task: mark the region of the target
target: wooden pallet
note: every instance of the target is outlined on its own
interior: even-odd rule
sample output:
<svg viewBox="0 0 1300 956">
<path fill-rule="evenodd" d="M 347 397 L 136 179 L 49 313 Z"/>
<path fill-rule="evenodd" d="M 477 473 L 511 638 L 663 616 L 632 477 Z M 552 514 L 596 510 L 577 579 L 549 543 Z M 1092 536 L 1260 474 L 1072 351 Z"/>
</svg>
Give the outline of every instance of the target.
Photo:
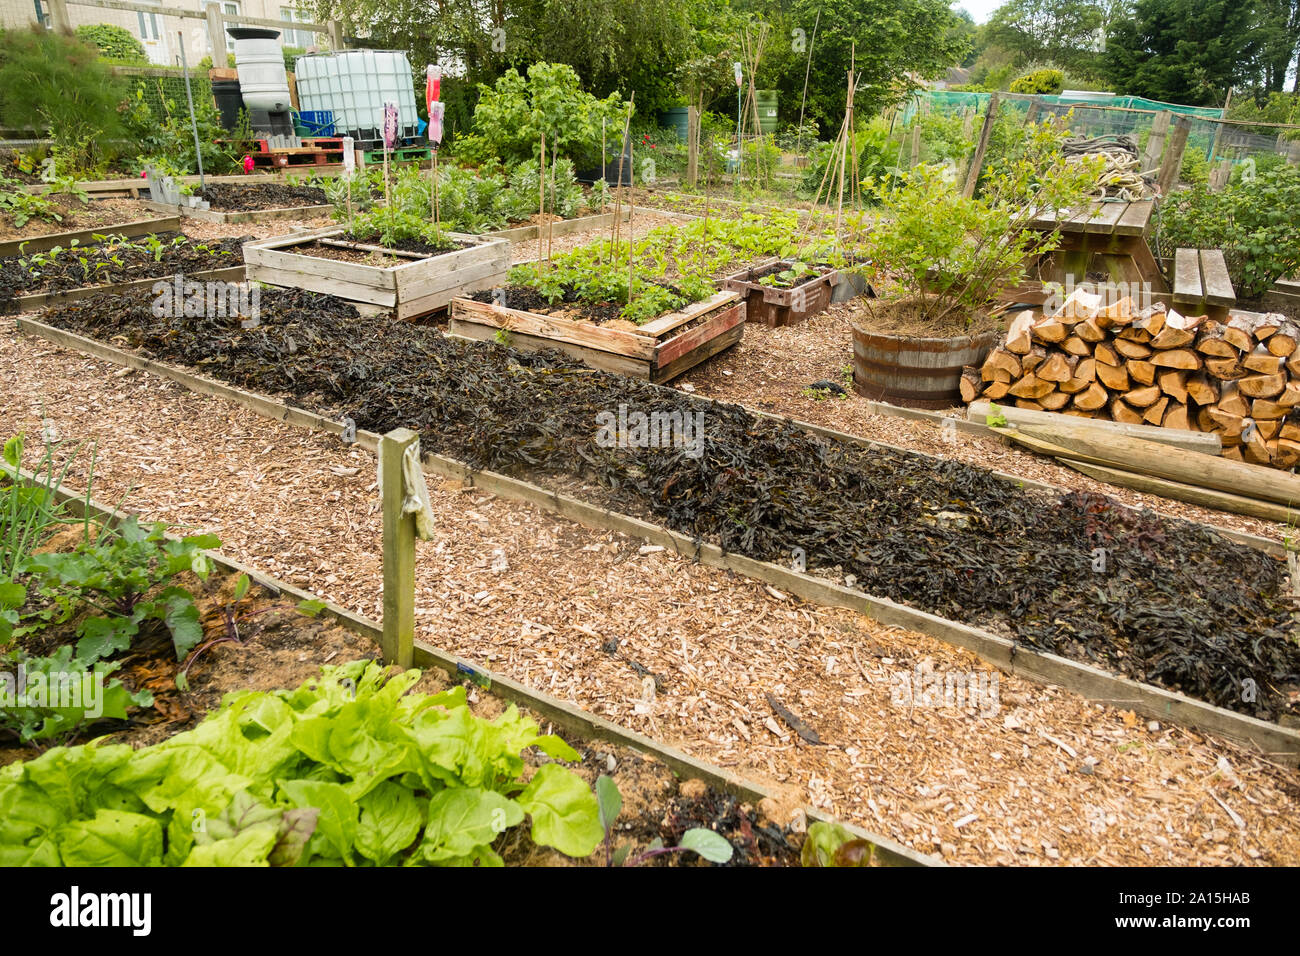
<svg viewBox="0 0 1300 956">
<path fill-rule="evenodd" d="M 592 323 L 525 311 L 459 297 L 451 299 L 449 333 L 471 339 L 489 341 L 505 330 L 510 346 L 534 351 L 553 347 L 593 367 L 659 383 L 668 381 L 741 340 L 747 311 L 745 303 L 736 292 L 723 291 L 703 301 L 653 320 L 632 331 L 609 329 Z"/>
<path fill-rule="evenodd" d="M 391 309 L 398 319 L 416 318 L 445 308 L 452 297 L 503 284 L 510 264 L 510 244 L 504 240 L 447 232 L 448 237 L 471 243 L 469 247 L 433 256 L 420 257 L 410 253 L 393 252 L 402 261 L 394 265 L 380 266 L 329 259 L 294 251 L 294 247 L 311 244 L 321 239 L 342 239 L 343 227 L 329 227 L 320 230 L 248 242 L 243 247 L 249 278 L 274 285 L 304 289 L 338 296 L 351 301 Z"/>
<path fill-rule="evenodd" d="M 297 149 L 284 149 L 250 153 L 254 166 L 260 168 L 282 168 L 300 166 L 315 166 L 338 165 L 343 162 L 343 149 L 319 149 L 306 147 Z"/>
<path fill-rule="evenodd" d="M 733 291 L 745 297 L 747 308 L 747 321 L 773 327 L 796 324 L 824 311 L 832 302 L 833 290 L 841 281 L 840 273 L 834 270 L 809 278 L 793 288 L 780 288 L 763 285 L 755 276 L 775 266 L 789 268 L 791 260 L 770 259 L 729 276 L 720 283 L 722 289 Z"/>
</svg>

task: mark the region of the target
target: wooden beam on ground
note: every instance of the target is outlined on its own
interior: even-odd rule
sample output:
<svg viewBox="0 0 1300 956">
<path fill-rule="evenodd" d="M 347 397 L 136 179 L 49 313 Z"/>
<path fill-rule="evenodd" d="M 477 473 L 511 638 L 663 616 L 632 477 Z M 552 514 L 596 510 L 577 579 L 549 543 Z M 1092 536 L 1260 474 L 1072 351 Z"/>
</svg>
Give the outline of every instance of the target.
<svg viewBox="0 0 1300 956">
<path fill-rule="evenodd" d="M 1217 456 L 1221 453 L 1221 442 L 1217 433 L 1195 432 L 1144 425 L 1131 425 L 1107 420 L 1081 418 L 999 404 L 997 414 L 992 411 L 992 403 L 986 400 L 978 400 L 968 407 L 967 416 L 970 421 L 984 424 L 991 415 L 1001 414 L 1009 424 L 1029 429 L 1035 426 L 1046 426 L 1095 434 L 1102 440 L 1112 435 L 1141 439 L 1171 446 L 1206 455 Z"/>
<path fill-rule="evenodd" d="M 1057 458 L 1060 462 L 1089 477 L 1113 485 L 1219 510 L 1286 524 L 1292 526 L 1300 525 L 1300 512 L 1274 503 L 1171 481 L 1137 473 L 1061 458 Z"/>
</svg>

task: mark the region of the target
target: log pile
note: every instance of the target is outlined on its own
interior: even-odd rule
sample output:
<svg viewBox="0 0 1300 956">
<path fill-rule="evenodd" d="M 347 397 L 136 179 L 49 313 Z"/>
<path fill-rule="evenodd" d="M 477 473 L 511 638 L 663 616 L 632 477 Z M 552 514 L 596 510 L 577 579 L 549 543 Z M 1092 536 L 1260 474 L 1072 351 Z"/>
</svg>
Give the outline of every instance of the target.
<svg viewBox="0 0 1300 956">
<path fill-rule="evenodd" d="M 1121 422 L 1217 433 L 1227 459 L 1288 469 L 1300 463 L 1300 327 L 1280 315 L 1232 311 L 1223 323 L 1204 316 L 1187 317 L 1159 303 L 1141 310 L 1127 297 L 1106 306 L 1100 296 L 1077 289 L 1052 316 L 1027 310 L 1012 318 L 1004 344 L 991 352 L 982 367 L 964 369 L 961 388 L 963 400 L 989 399 L 1018 407 Z"/>
</svg>

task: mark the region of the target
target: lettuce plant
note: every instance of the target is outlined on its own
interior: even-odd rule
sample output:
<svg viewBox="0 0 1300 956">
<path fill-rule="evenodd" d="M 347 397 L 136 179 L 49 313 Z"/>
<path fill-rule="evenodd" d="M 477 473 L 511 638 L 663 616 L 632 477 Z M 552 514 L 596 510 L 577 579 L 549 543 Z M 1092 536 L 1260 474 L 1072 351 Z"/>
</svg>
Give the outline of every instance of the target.
<svg viewBox="0 0 1300 956">
<path fill-rule="evenodd" d="M 410 692 L 421 673 L 413 669 L 392 677 L 378 662 L 361 661 L 322 669 L 322 676 L 296 689 L 228 694 L 219 710 L 194 729 L 138 751 L 124 745 L 53 748 L 34 760 L 0 768 L 0 865 L 103 866 L 264 865 L 281 866 L 501 866 L 504 862 L 493 846 L 502 833 L 529 820 L 532 842 L 574 857 L 590 856 L 604 837 L 596 797 L 579 776 L 554 761 L 577 761 L 580 756 L 558 737 L 540 734 L 536 722 L 520 715 L 513 705 L 492 721 L 471 715 L 462 686 L 432 696 Z M 532 746 L 552 758 L 527 777 L 523 752 Z"/>
</svg>

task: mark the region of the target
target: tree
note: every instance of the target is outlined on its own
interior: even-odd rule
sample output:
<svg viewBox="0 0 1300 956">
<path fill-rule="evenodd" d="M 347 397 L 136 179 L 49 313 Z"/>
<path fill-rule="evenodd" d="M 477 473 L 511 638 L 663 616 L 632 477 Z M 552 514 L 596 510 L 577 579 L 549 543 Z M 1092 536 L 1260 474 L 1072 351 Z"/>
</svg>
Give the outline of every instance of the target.
<svg viewBox="0 0 1300 956">
<path fill-rule="evenodd" d="M 1300 43 L 1300 0 L 1259 0 L 1260 19 L 1259 36 L 1261 43 L 1261 74 L 1259 78 L 1259 88 L 1266 93 L 1283 91 L 1288 72 L 1296 61 Z M 1300 71 L 1292 90 L 1300 91 Z"/>
<path fill-rule="evenodd" d="M 869 115 L 896 101 L 963 60 L 970 42 L 957 29 L 959 22 L 945 0 L 796 0 L 788 6 L 790 20 L 810 35 L 819 10 L 821 14 L 810 75 L 807 114 L 818 121 L 823 129 L 836 129 L 844 116 L 846 80 L 851 61 L 860 77 L 855 107 L 860 115 Z M 783 102 L 799 102 L 807 59 L 802 57 L 799 68 L 781 77 L 778 87 L 788 98 Z"/>
<path fill-rule="evenodd" d="M 1256 0 L 1138 0 L 1131 17 L 1114 24 L 1108 37 L 1105 55 L 1105 70 L 1120 92 L 1189 105 L 1222 105 L 1228 90 L 1257 76 L 1261 42 L 1255 30 L 1258 20 Z"/>
<path fill-rule="evenodd" d="M 1018 68 L 1033 64 L 1050 63 L 1071 71 L 1092 74 L 1096 72 L 1097 60 L 1102 48 L 1108 14 L 1108 5 L 1097 0 L 1011 0 L 995 10 L 990 18 L 986 34 L 988 44 L 1002 47 L 1013 54 L 1014 63 Z"/>
</svg>

